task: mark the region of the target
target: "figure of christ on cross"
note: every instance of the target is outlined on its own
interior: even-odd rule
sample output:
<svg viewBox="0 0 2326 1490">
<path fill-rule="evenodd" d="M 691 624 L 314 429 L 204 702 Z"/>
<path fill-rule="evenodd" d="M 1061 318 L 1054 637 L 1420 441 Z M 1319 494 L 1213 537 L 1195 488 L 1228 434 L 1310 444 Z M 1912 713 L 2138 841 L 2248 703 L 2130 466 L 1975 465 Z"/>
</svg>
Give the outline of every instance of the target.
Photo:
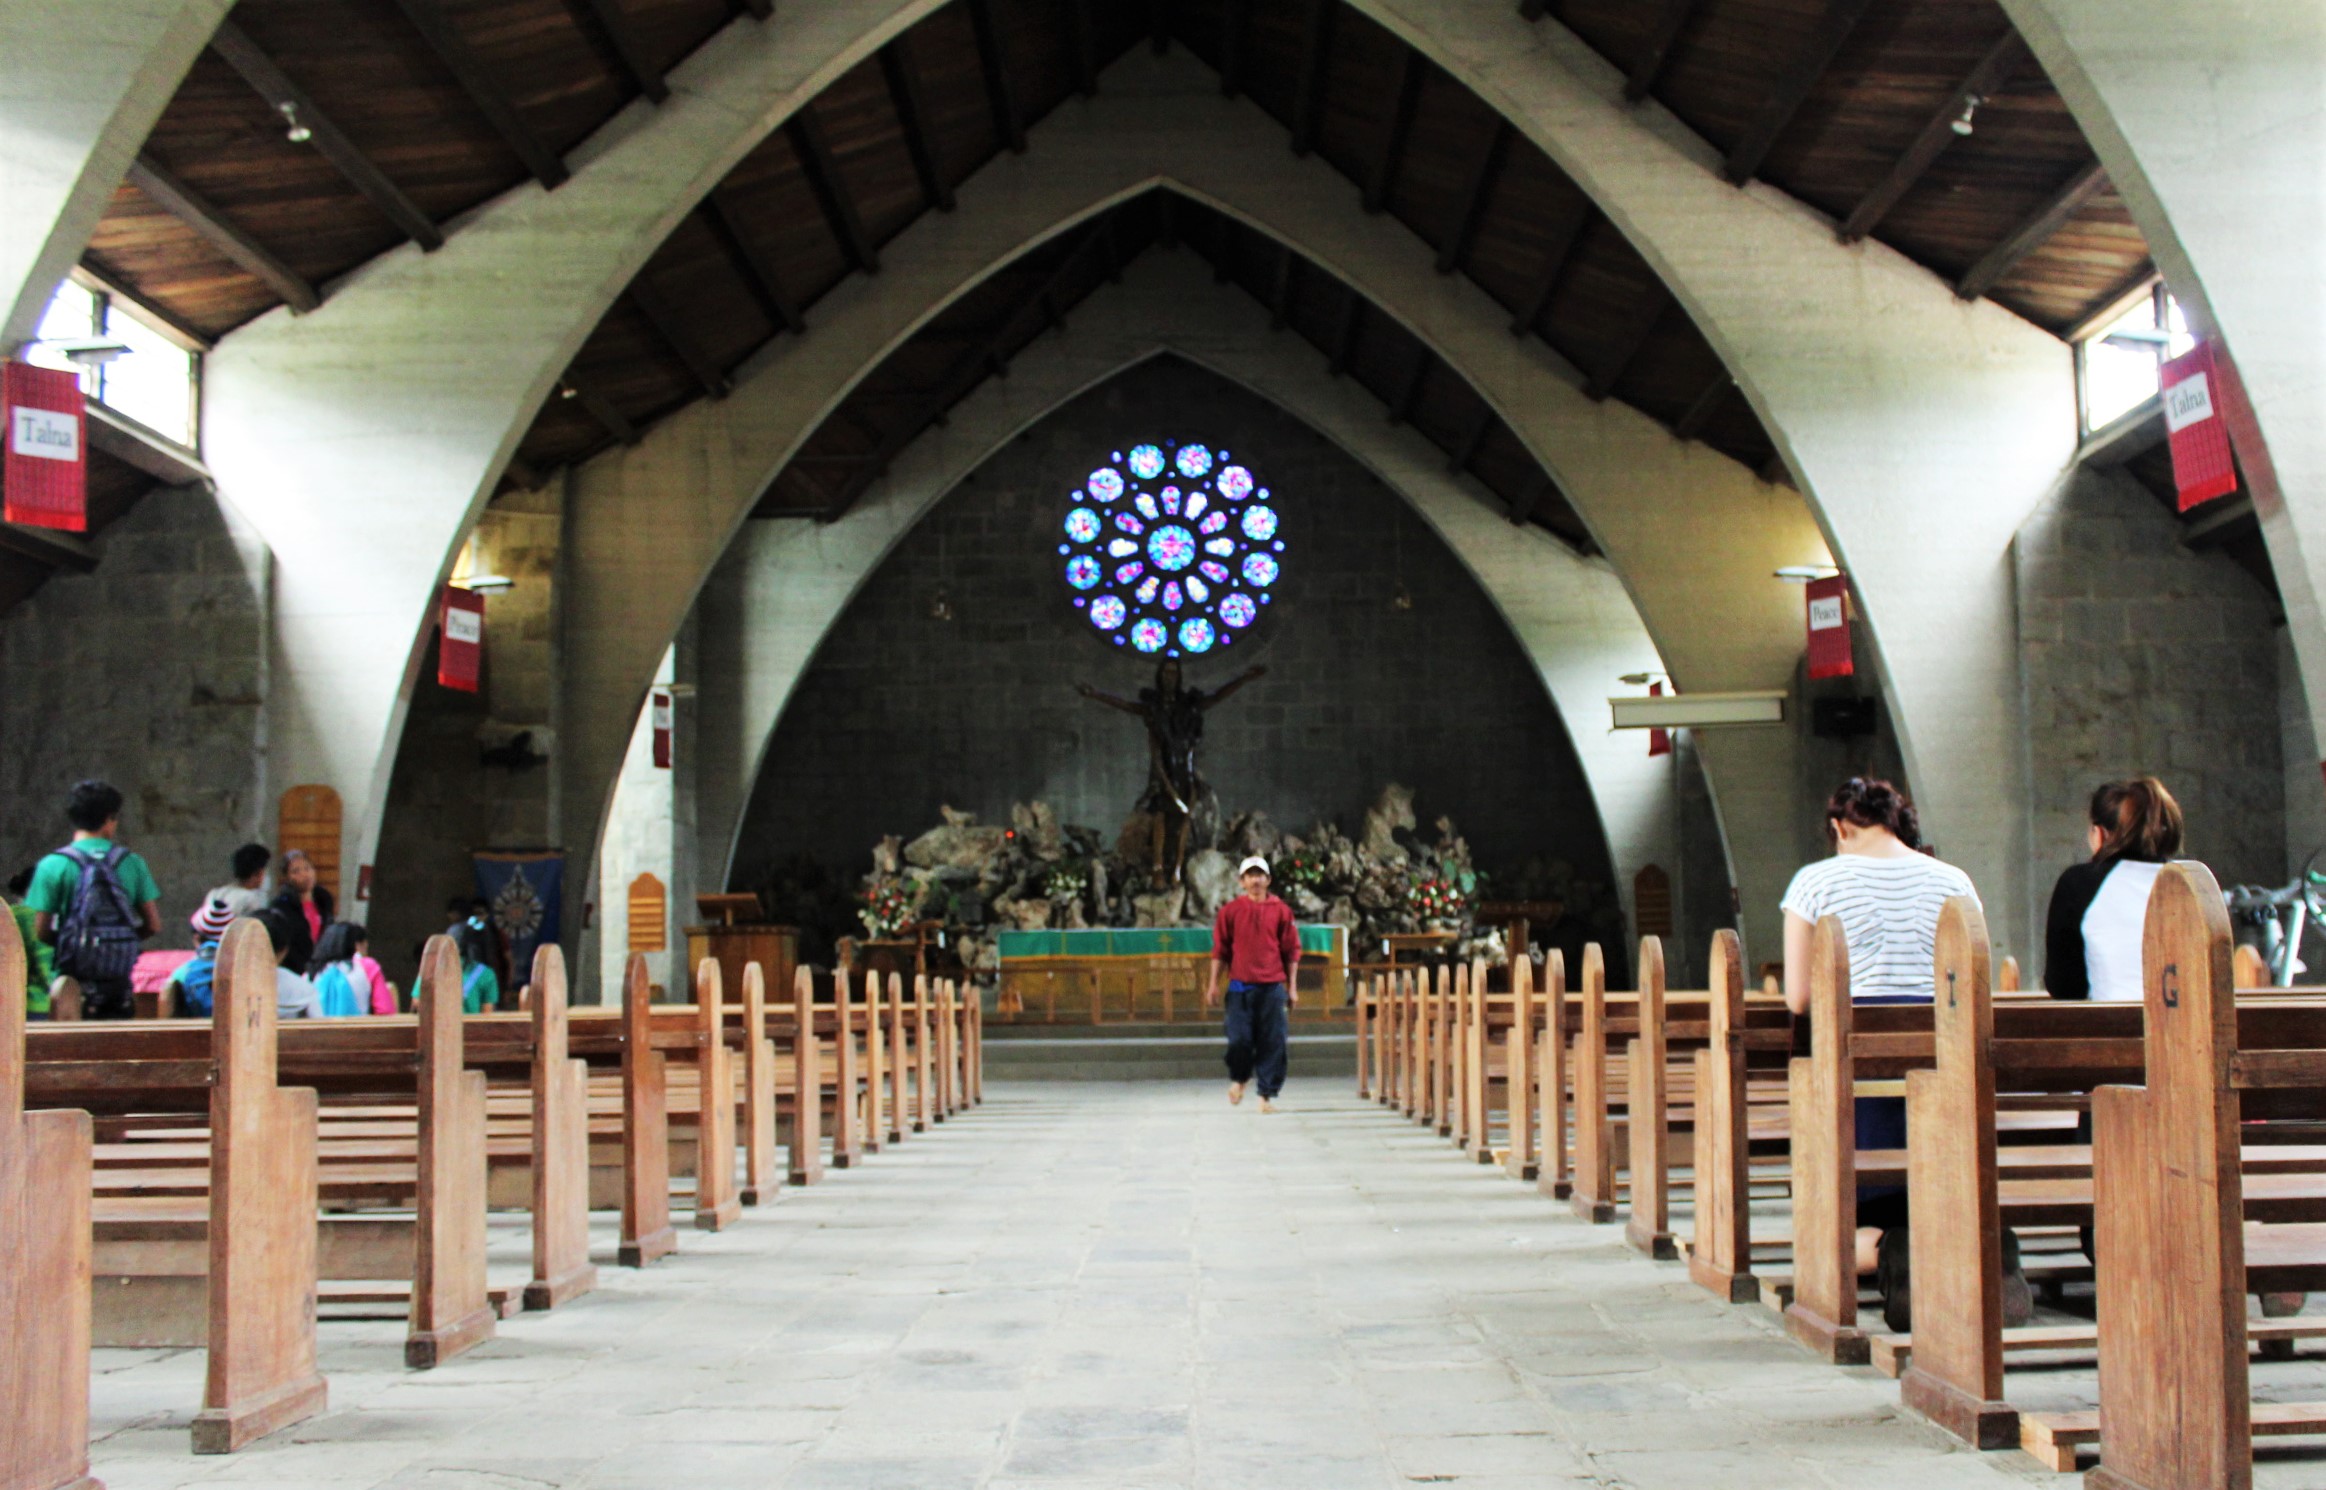
<svg viewBox="0 0 2326 1490">
<path fill-rule="evenodd" d="M 1154 687 L 1141 689 L 1135 702 L 1104 693 L 1085 683 L 1076 686 L 1083 696 L 1141 719 L 1147 729 L 1150 752 L 1150 781 L 1138 807 L 1153 821 L 1151 869 L 1157 884 L 1178 885 L 1186 854 L 1189 824 L 1202 786 L 1195 762 L 1207 712 L 1267 671 L 1256 665 L 1210 693 L 1183 685 L 1180 662 L 1167 658 L 1158 664 Z"/>
</svg>

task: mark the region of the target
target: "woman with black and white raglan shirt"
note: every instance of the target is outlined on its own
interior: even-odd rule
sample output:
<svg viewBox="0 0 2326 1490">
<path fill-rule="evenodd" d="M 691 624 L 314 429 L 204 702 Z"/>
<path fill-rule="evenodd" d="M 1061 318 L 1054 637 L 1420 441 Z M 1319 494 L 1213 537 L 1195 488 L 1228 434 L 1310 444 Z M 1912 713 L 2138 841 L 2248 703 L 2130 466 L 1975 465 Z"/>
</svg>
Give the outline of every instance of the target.
<svg viewBox="0 0 2326 1490">
<path fill-rule="evenodd" d="M 1934 997 L 1935 933 L 1943 906 L 1950 897 L 1978 898 L 1969 876 L 1923 848 L 1916 812 L 1901 792 L 1887 780 L 1857 777 L 1844 782 L 1828 801 L 1824 817 L 1835 854 L 1799 869 L 1784 896 L 1784 997 L 1795 1015 L 1808 1013 L 1808 967 L 1813 928 L 1827 914 L 1839 918 L 1846 939 L 1852 1004 L 1929 1003 Z M 1877 1274 L 1887 1322 L 1894 1331 L 1910 1329 L 1910 1299 L 1907 1276 L 1907 1195 L 1903 1186 L 1861 1186 L 1858 1193 L 1857 1270 Z M 1855 1100 L 1856 1145 L 1861 1151 L 1904 1149 L 1908 1139 L 1903 1097 L 1865 1097 Z M 2031 1304 L 2019 1274 L 2015 1240 L 2006 1230 L 2003 1241 L 2007 1278 L 2005 1313 L 2023 1323 Z"/>
<path fill-rule="evenodd" d="M 2147 902 L 2162 863 L 2181 852 L 2184 822 L 2178 803 L 2155 777 L 2139 777 L 2100 786 L 2091 797 L 2087 838 L 2091 860 L 2065 870 L 2054 885 L 2047 918 L 2045 988 L 2053 999 L 2138 1002 L 2143 998 L 2143 940 Z"/>
</svg>

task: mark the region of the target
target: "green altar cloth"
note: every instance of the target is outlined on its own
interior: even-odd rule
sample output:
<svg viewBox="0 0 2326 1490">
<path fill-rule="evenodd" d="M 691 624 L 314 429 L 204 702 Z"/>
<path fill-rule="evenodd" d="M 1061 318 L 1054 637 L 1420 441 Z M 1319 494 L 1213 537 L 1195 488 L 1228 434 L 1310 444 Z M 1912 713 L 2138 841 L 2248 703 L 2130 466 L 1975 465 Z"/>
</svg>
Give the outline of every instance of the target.
<svg viewBox="0 0 2326 1490">
<path fill-rule="evenodd" d="M 1181 954 L 1204 955 L 1211 951 L 1212 939 L 1209 927 L 1180 927 L 1172 928 L 1096 928 L 1076 930 L 999 931 L 998 950 L 1001 960 L 1036 957 L 1125 957 Z M 1297 929 L 1303 954 L 1328 955 L 1335 951 L 1345 928 L 1326 924 L 1302 924 Z"/>
</svg>

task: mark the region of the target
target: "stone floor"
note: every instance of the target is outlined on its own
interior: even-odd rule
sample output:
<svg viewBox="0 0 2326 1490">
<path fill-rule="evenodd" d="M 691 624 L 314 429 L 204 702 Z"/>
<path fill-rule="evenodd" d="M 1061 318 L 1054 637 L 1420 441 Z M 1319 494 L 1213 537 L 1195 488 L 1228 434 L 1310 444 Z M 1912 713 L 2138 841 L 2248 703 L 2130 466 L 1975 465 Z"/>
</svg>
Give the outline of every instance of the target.
<svg viewBox="0 0 2326 1490">
<path fill-rule="evenodd" d="M 1573 1485 L 1719 1490 L 2067 1484 L 2020 1455 L 1965 1451 L 1900 1411 L 1893 1382 L 1820 1364 L 1781 1336 L 1767 1311 L 1712 1302 L 1673 1264 L 1655 1264 L 1413 1126 L 1352 1098 L 1338 1081 L 1299 1086 L 1280 1115 L 1226 1107 L 1215 1083 L 994 1086 L 985 1106 L 712 1236 L 683 1233 L 683 1252 L 640 1274 L 607 1267 L 601 1292 L 548 1316 L 519 1316 L 491 1344 L 431 1374 L 403 1371 L 395 1323 L 333 1323 L 322 1330 L 333 1412 L 230 1458 L 195 1459 L 185 1446 L 203 1366 L 198 1352 L 99 1352 L 93 1468 L 115 1490 L 198 1484 L 414 1487 L 783 1487 L 921 1490 L 1176 1486 L 1351 1490 L 1434 1481 L 1487 1490 Z M 523 1276 L 523 1231 L 496 1231 L 496 1270 Z"/>
</svg>

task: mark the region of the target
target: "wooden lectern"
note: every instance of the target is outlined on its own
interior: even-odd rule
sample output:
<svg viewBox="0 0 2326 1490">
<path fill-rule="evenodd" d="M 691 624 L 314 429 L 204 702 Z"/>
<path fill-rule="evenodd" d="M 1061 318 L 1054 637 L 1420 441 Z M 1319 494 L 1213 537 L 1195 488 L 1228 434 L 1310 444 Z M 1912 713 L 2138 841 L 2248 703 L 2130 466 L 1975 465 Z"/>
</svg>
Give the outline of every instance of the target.
<svg viewBox="0 0 2326 1490">
<path fill-rule="evenodd" d="M 768 989 L 791 989 L 798 962 L 798 929 L 760 923 L 761 907 L 757 895 L 750 893 L 715 893 L 697 895 L 698 910 L 706 923 L 686 927 L 688 969 L 698 968 L 706 957 L 719 963 L 722 989 L 740 991 L 745 967 L 757 962 Z M 692 974 L 682 981 L 691 986 Z"/>
</svg>

